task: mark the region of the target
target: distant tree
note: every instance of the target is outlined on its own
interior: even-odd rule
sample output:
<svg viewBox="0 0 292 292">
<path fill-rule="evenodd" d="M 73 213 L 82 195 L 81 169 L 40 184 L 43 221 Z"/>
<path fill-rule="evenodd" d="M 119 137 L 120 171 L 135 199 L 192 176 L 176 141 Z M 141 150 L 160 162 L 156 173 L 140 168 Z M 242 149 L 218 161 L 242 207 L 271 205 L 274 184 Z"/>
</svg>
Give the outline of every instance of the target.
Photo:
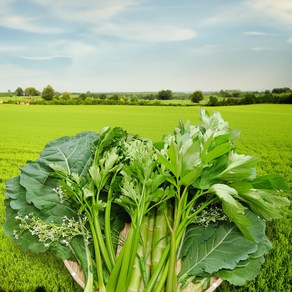
<svg viewBox="0 0 292 292">
<path fill-rule="evenodd" d="M 52 100 L 54 96 L 55 92 L 53 88 L 51 87 L 53 86 L 48 85 L 43 89 L 42 94 L 42 98 L 45 100 Z"/>
<path fill-rule="evenodd" d="M 203 92 L 199 90 L 198 90 L 194 92 L 189 96 L 189 97 L 193 103 L 198 103 L 202 100 L 204 99 Z"/>
<path fill-rule="evenodd" d="M 144 94 L 140 96 L 141 99 L 148 100 L 153 100 L 158 98 L 159 97 L 155 94 L 151 93 L 149 94 L 145 94 L 144 96 Z"/>
<path fill-rule="evenodd" d="M 245 92 L 247 93 L 244 93 L 242 101 L 243 104 L 253 104 L 257 101 L 256 100 L 255 94 L 249 92 Z"/>
<path fill-rule="evenodd" d="M 79 96 L 79 99 L 84 100 L 86 99 L 87 95 L 85 93 L 81 93 Z"/>
<path fill-rule="evenodd" d="M 292 91 L 291 89 L 287 87 L 282 87 L 284 88 L 275 88 L 272 90 L 272 94 L 279 94 L 292 92 Z"/>
<path fill-rule="evenodd" d="M 130 100 L 132 102 L 138 102 L 138 98 L 137 95 L 131 95 Z"/>
<path fill-rule="evenodd" d="M 18 87 L 15 91 L 15 95 L 18 96 L 23 96 L 24 94 L 24 90 L 20 87 Z"/>
<path fill-rule="evenodd" d="M 209 98 L 208 105 L 211 106 L 215 106 L 219 105 L 219 103 L 218 98 L 214 96 L 210 96 Z"/>
<path fill-rule="evenodd" d="M 292 104 L 292 92 L 288 93 L 282 93 L 279 98 L 278 103 L 285 104 Z"/>
<path fill-rule="evenodd" d="M 233 90 L 233 92 L 232 90 L 230 94 L 231 96 L 237 98 L 235 97 L 240 97 L 241 95 L 241 91 L 237 90 Z"/>
<path fill-rule="evenodd" d="M 172 98 L 173 94 L 171 90 L 162 90 L 158 92 L 157 98 L 160 100 L 170 100 Z"/>
<path fill-rule="evenodd" d="M 219 90 L 221 91 L 219 93 L 221 97 L 230 97 L 230 95 L 227 91 L 223 90 Z"/>
<path fill-rule="evenodd" d="M 119 96 L 118 94 L 113 94 L 112 97 L 111 95 L 109 99 L 112 100 L 118 101 L 120 97 Z"/>
<path fill-rule="evenodd" d="M 36 96 L 40 95 L 40 92 L 33 87 L 27 87 L 24 92 L 25 96 Z"/>
<path fill-rule="evenodd" d="M 64 100 L 69 100 L 71 98 L 70 93 L 66 92 L 63 93 L 61 98 Z"/>
<path fill-rule="evenodd" d="M 98 94 L 97 96 L 99 99 L 103 99 L 103 100 L 107 98 L 107 95 L 104 93 L 100 93 L 102 94 Z"/>
</svg>

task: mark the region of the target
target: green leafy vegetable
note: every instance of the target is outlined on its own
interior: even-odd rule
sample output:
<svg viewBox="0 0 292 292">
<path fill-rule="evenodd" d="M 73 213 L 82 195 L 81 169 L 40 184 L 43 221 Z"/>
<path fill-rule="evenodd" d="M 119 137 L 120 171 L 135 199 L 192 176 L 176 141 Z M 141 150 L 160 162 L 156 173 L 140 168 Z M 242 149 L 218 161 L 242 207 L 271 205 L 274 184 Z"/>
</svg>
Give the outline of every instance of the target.
<svg viewBox="0 0 292 292">
<path fill-rule="evenodd" d="M 6 185 L 6 220 L 4 227 L 6 234 L 24 250 L 35 252 L 45 252 L 51 248 L 60 259 L 72 259 L 78 262 L 85 275 L 85 291 L 180 291 L 192 282 L 205 287 L 211 276 L 215 275 L 236 285 L 241 285 L 246 281 L 256 277 L 266 254 L 271 248 L 271 244 L 265 234 L 265 221 L 281 217 L 290 202 L 284 196 L 287 186 L 283 177 L 274 174 L 257 177 L 256 166 L 258 158 L 236 153 L 235 142 L 239 135 L 227 125 L 218 112 L 212 115 L 201 109 L 201 125 L 180 122 L 178 127 L 162 141 L 154 144 L 151 140 L 129 134 L 121 128 L 103 128 L 100 133 L 86 132 L 52 141 L 47 144 L 37 160 L 21 168 L 20 175 L 9 180 Z"/>
</svg>

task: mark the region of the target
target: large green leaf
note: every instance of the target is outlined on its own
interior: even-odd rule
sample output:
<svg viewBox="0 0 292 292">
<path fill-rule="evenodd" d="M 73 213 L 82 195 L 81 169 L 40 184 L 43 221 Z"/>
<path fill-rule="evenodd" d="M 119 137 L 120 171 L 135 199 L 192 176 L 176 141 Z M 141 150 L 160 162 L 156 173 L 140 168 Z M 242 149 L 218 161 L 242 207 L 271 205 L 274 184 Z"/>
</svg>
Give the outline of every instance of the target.
<svg viewBox="0 0 292 292">
<path fill-rule="evenodd" d="M 270 220 L 279 218 L 285 213 L 284 208 L 290 205 L 289 199 L 281 195 L 280 191 L 286 188 L 286 184 L 281 176 L 275 175 L 267 175 L 254 180 L 249 182 L 244 181 L 232 183 L 231 186 L 237 190 L 239 194 L 235 197 L 241 201 L 248 205 L 251 210 L 266 220 Z M 260 189 L 255 188 L 255 186 L 259 187 Z"/>
<path fill-rule="evenodd" d="M 255 242 L 248 241 L 237 228 L 233 224 L 226 222 L 209 224 L 207 228 L 197 225 L 192 225 L 187 230 L 181 254 L 182 256 L 182 269 L 181 273 L 182 279 L 187 275 L 203 275 L 207 273 L 211 275 L 215 273 L 216 275 L 221 277 L 233 283 L 232 281 L 238 281 L 237 278 L 241 276 L 244 283 L 246 280 L 253 279 L 258 274 L 260 266 L 263 261 L 263 257 L 271 248 L 271 243 L 265 234 L 265 221 L 252 212 L 248 210 L 245 213 L 245 215 L 251 223 L 249 231 L 253 238 L 255 238 Z M 238 282 L 233 282 L 237 285 L 242 285 Z"/>
<path fill-rule="evenodd" d="M 220 175 L 221 178 L 227 181 L 241 181 L 247 179 L 254 179 L 256 176 L 256 164 L 259 158 L 242 154 L 238 154 L 232 151 L 229 156 L 229 163 L 227 167 Z"/>
<path fill-rule="evenodd" d="M 6 197 L 5 201 L 6 211 L 6 220 L 3 226 L 6 235 L 15 243 L 20 246 L 24 251 L 43 252 L 49 249 L 42 244 L 38 242 L 37 238 L 28 231 L 27 230 L 23 231 L 19 226 L 20 222 L 17 218 L 20 216 L 24 217 L 26 215 L 31 213 L 38 214 L 39 210 L 33 205 L 29 204 L 26 200 L 26 191 L 24 187 L 19 183 L 20 177 L 18 176 L 7 181 L 6 186 Z M 18 235 L 21 234 L 21 236 Z"/>
<path fill-rule="evenodd" d="M 234 222 L 241 231 L 245 237 L 251 240 L 254 240 L 252 236 L 249 231 L 250 223 L 250 221 L 244 215 L 244 213 L 246 209 L 237 199 L 235 199 L 237 195 L 237 191 L 235 189 L 228 186 L 224 184 L 216 184 L 212 186 L 211 185 L 210 192 L 214 192 L 220 199 L 222 203 L 222 207 L 224 212 L 232 222 Z"/>
<path fill-rule="evenodd" d="M 194 188 L 203 189 L 209 189 L 211 185 L 218 183 L 221 181 L 219 176 L 222 171 L 226 168 L 228 159 L 228 155 L 226 154 L 216 159 L 210 163 L 206 166 L 204 168 L 200 177 L 192 184 Z"/>
<path fill-rule="evenodd" d="M 195 224 L 191 224 L 193 225 L 190 225 L 185 234 L 183 243 L 183 247 L 180 254 L 180 258 L 181 257 L 189 256 L 188 255 L 191 249 L 195 239 L 198 245 L 199 244 L 203 243 L 207 240 L 214 235 L 215 232 L 217 227 L 217 224 L 210 224 L 208 227 L 208 232 L 203 232 L 202 234 L 202 226 Z"/>
<path fill-rule="evenodd" d="M 93 158 L 93 147 L 99 137 L 96 133 L 90 132 L 84 132 L 72 137 L 65 137 L 49 142 L 41 153 L 39 159 L 29 164 L 21 169 L 20 179 L 20 183 L 26 190 L 26 199 L 29 203 L 33 203 L 38 209 L 51 209 L 61 204 L 59 196 L 54 190 L 59 184 L 58 180 L 53 175 L 55 171 L 49 165 L 56 165 L 66 170 L 68 174 L 78 174 L 79 178 L 83 178 L 83 185 L 86 181 L 86 177 Z"/>
<path fill-rule="evenodd" d="M 258 250 L 254 253 L 249 255 L 248 260 L 240 261 L 235 268 L 231 270 L 229 269 L 223 269 L 217 272 L 216 275 L 224 280 L 225 280 L 234 285 L 244 285 L 246 281 L 254 280 L 260 272 L 261 267 L 265 260 L 264 257 L 270 250 L 272 247 L 272 245 L 268 238 L 265 235 L 265 229 L 260 229 L 262 230 L 258 230 L 258 238 L 261 233 L 262 237 L 258 244 Z"/>
<path fill-rule="evenodd" d="M 92 161 L 93 152 L 92 151 L 98 137 L 97 133 L 85 132 L 72 137 L 65 137 L 49 142 L 41 153 L 40 158 L 33 162 L 22 168 L 20 175 L 9 180 L 6 185 L 6 220 L 4 227 L 6 234 L 23 249 L 35 252 L 43 252 L 50 248 L 39 241 L 37 236 L 30 233 L 30 231 L 20 228 L 20 222 L 17 216 L 24 217 L 27 215 L 32 214 L 44 222 L 61 225 L 63 216 L 71 218 L 76 216 L 76 212 L 72 208 L 67 202 L 61 202 L 59 195 L 56 193 L 55 188 L 60 186 L 59 179 L 53 176 L 54 170 L 48 165 L 52 164 L 57 165 L 61 168 L 65 168 L 68 173 L 76 173 L 86 182 L 87 171 Z M 57 243 L 52 246 L 60 256 L 71 255 L 69 248 Z"/>
<path fill-rule="evenodd" d="M 94 132 L 83 132 L 73 136 L 68 136 L 57 139 L 52 141 L 47 144 L 42 152 L 41 152 L 39 161 L 40 161 L 47 165 L 54 164 L 60 165 L 66 169 L 68 173 L 78 173 L 81 178 L 86 177 L 89 166 L 90 167 L 92 160 L 92 153 L 94 144 L 97 142 L 99 135 Z"/>
<path fill-rule="evenodd" d="M 220 144 L 207 153 L 205 157 L 204 158 L 203 162 L 206 164 L 207 164 L 211 161 L 227 153 L 232 149 L 231 146 L 230 142 L 228 140 L 228 142 L 221 144 Z"/>
<path fill-rule="evenodd" d="M 237 286 L 242 285 L 244 285 L 246 281 L 248 281 L 252 280 L 259 274 L 261 267 L 264 262 L 265 261 L 263 255 L 262 257 L 249 259 L 244 266 L 240 266 L 235 268 L 236 269 L 230 270 L 224 269 L 219 271 L 216 275 L 217 276 L 227 281 L 232 284 Z"/>
<path fill-rule="evenodd" d="M 275 219 L 282 217 L 284 213 L 283 208 L 289 206 L 291 202 L 287 198 L 276 195 L 270 191 L 258 190 L 254 189 L 246 193 L 241 194 L 241 198 L 249 205 L 250 209 L 266 220 L 270 220 Z"/>
<path fill-rule="evenodd" d="M 12 209 L 17 210 L 17 215 L 27 214 L 31 212 L 35 212 L 36 208 L 32 205 L 29 204 L 26 200 L 26 191 L 24 187 L 19 183 L 20 181 L 20 176 L 18 176 L 11 179 L 6 182 L 6 198 L 7 202 Z"/>
<path fill-rule="evenodd" d="M 289 188 L 285 179 L 282 175 L 276 174 L 269 174 L 265 175 L 258 177 L 251 182 L 254 188 L 259 189 L 279 190 L 283 190 L 285 191 L 289 189 Z"/>
<path fill-rule="evenodd" d="M 228 269 L 233 269 L 240 260 L 244 260 L 248 258 L 248 254 L 255 252 L 257 249 L 257 245 L 243 237 L 242 235 L 235 225 L 229 223 L 225 223 L 218 226 L 212 236 L 202 243 L 200 239 L 201 236 L 208 237 L 205 233 L 209 233 L 210 232 L 208 228 L 200 227 L 200 236 L 198 236 L 198 231 L 192 239 L 192 244 L 188 248 L 187 256 L 182 259 L 182 269 L 181 274 L 196 275 L 207 273 L 212 274 L 223 268 Z"/>
</svg>

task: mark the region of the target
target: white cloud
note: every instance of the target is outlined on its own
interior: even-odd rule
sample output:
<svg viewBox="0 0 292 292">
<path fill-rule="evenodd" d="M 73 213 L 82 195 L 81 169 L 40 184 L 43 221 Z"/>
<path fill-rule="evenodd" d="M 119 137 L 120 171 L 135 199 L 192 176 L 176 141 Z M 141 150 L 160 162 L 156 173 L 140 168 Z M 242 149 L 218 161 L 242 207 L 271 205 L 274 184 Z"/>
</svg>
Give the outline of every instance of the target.
<svg viewBox="0 0 292 292">
<path fill-rule="evenodd" d="M 38 23 L 39 19 L 37 18 L 28 17 L 17 15 L 12 15 L 10 16 L 6 16 L 0 17 L 0 26 L 6 27 L 11 29 L 15 29 L 19 30 L 33 33 L 46 34 L 61 33 L 65 31 L 61 29 L 54 27 L 50 27 L 41 25 Z"/>
<path fill-rule="evenodd" d="M 33 61 L 47 61 L 59 59 L 63 58 L 67 58 L 66 57 L 58 56 L 23 56 L 22 58 L 26 60 Z"/>
<path fill-rule="evenodd" d="M 267 34 L 267 33 L 256 31 L 248 31 L 244 32 L 244 35 L 253 36 L 266 36 Z"/>
<path fill-rule="evenodd" d="M 263 13 L 267 15 L 276 19 L 280 22 L 286 23 L 292 25 L 292 1 L 290 0 L 248 0 L 246 2 L 248 6 L 255 10 Z"/>
<path fill-rule="evenodd" d="M 72 58 L 77 57 L 86 56 L 96 51 L 96 46 L 83 42 L 79 41 L 64 40 L 60 41 L 57 41 L 48 45 L 48 47 L 47 47 L 49 51 L 52 51 L 59 55 L 69 56 Z"/>
<path fill-rule="evenodd" d="M 101 20 L 107 19 L 114 16 L 128 7 L 136 4 L 136 0 L 126 0 L 122 1 L 118 0 L 88 0 L 84 1 L 78 0 L 60 0 L 56 1 L 38 0 L 32 0 L 36 3 L 45 7 L 54 12 L 55 16 L 63 20 L 73 21 L 80 21 L 90 23 L 95 23 Z"/>
<path fill-rule="evenodd" d="M 251 51 L 257 52 L 268 51 L 274 51 L 275 49 L 274 48 L 266 47 L 253 47 L 255 48 L 251 48 Z"/>
<path fill-rule="evenodd" d="M 237 23 L 239 22 L 243 22 L 250 17 L 250 15 L 243 4 L 242 5 L 242 1 L 233 1 L 236 2 L 229 5 L 228 6 L 226 10 L 226 6 L 222 5 L 222 9 L 218 10 L 215 14 L 203 20 L 202 21 L 203 26 L 207 26 L 207 27 L 211 26 L 215 26 L 226 23 L 230 23 L 236 21 Z"/>
<path fill-rule="evenodd" d="M 126 0 L 122 1 L 114 0 L 89 0 L 85 1 L 75 0 L 60 0 L 56 1 L 38 0 L 30 0 L 40 8 L 38 16 L 28 16 L 31 11 L 23 9 L 21 13 L 16 13 L 12 4 L 17 1 L 11 0 L 9 3 L 0 1 L 0 26 L 33 33 L 46 34 L 52 34 L 66 32 L 64 28 L 57 27 L 52 23 L 48 25 L 43 24 L 43 20 L 49 17 L 52 19 L 57 19 L 61 21 L 66 21 L 72 23 L 83 23 L 96 24 L 112 17 L 129 7 L 136 5 L 136 0 Z"/>
<path fill-rule="evenodd" d="M 1 43 L 0 44 L 0 52 L 5 53 L 3 52 L 7 53 L 6 52 L 8 53 L 13 52 L 19 52 L 25 50 L 25 47 L 20 45 L 12 45 Z"/>
<path fill-rule="evenodd" d="M 100 27 L 95 29 L 96 33 L 109 35 L 120 38 L 131 40 L 143 41 L 148 42 L 156 42 L 179 41 L 188 40 L 197 36 L 196 32 L 188 28 L 176 27 L 173 25 L 166 25 L 142 23 L 132 23 L 125 25 L 120 25 L 112 23 L 108 23 Z"/>
<path fill-rule="evenodd" d="M 186 51 L 192 53 L 190 54 L 201 55 L 213 55 L 219 53 L 223 52 L 222 51 L 226 52 L 226 47 L 225 49 L 222 45 L 212 44 L 207 44 L 205 45 L 192 47 L 192 48 L 186 50 Z"/>
<path fill-rule="evenodd" d="M 292 43 L 292 37 L 291 37 L 287 39 L 288 44 L 289 43 Z"/>
</svg>

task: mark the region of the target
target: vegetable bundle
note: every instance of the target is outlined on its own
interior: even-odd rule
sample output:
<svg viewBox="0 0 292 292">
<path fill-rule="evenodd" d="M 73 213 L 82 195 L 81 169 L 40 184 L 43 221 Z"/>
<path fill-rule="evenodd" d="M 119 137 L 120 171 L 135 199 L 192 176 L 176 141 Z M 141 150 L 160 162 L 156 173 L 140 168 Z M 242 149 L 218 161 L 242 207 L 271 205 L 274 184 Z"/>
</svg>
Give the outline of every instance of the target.
<svg viewBox="0 0 292 292">
<path fill-rule="evenodd" d="M 162 142 L 154 143 L 149 139 L 129 134 L 121 128 L 104 128 L 100 133 L 84 132 L 72 137 L 63 137 L 48 143 L 37 160 L 22 168 L 19 176 L 9 180 L 6 185 L 6 220 L 4 227 L 6 234 L 23 249 L 38 253 L 52 249 L 60 259 L 72 259 L 79 264 L 85 275 L 85 291 L 182 291 L 191 285 L 194 291 L 208 287 L 211 277 L 215 275 L 235 285 L 240 285 L 256 277 L 264 260 L 264 256 L 271 248 L 271 243 L 265 233 L 265 221 L 280 218 L 289 202 L 282 193 L 288 189 L 283 177 L 276 174 L 256 176 L 256 157 L 236 153 L 235 142 L 239 133 L 231 129 L 218 112 L 210 116 L 203 108 L 200 115 L 201 125 L 180 122 L 172 134 L 165 136 Z M 119 235 L 125 226 L 129 226 L 127 236 Z"/>
</svg>

